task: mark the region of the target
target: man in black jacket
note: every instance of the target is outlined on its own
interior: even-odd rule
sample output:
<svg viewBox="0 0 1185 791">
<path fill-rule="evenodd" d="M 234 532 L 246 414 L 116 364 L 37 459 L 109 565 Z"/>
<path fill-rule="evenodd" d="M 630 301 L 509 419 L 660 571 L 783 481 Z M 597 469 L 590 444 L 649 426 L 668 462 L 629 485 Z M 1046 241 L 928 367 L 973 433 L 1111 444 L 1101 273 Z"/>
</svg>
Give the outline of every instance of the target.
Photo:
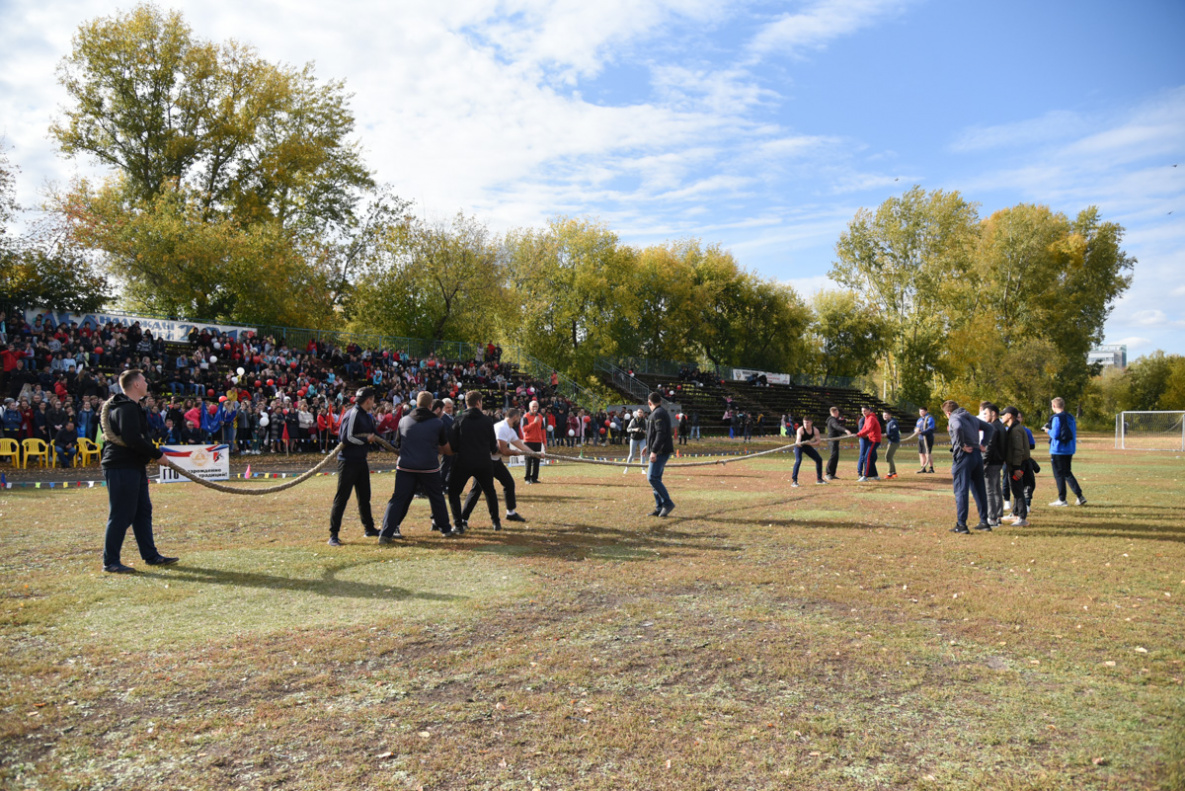
<svg viewBox="0 0 1185 791">
<path fill-rule="evenodd" d="M 826 470 L 825 481 L 835 480 L 839 461 L 839 438 L 846 436 L 851 436 L 851 432 L 844 427 L 844 420 L 841 415 L 838 407 L 832 406 L 826 423 L 829 452 Z"/>
<path fill-rule="evenodd" d="M 674 451 L 671 420 L 670 416 L 662 405 L 662 395 L 655 391 L 650 393 L 648 399 L 651 409 L 647 427 L 647 446 L 650 451 L 649 459 L 648 480 L 652 487 L 656 503 L 656 507 L 651 516 L 666 517 L 674 510 L 675 506 L 662 480 L 665 465 Z"/>
<path fill-rule="evenodd" d="M 345 412 L 340 424 L 338 440 L 345 445 L 337 456 L 338 477 L 336 494 L 331 508 L 328 545 L 341 546 L 339 534 L 344 512 L 352 491 L 356 496 L 360 518 L 364 528 L 364 535 L 371 537 L 378 536 L 371 510 L 371 498 L 370 475 L 367 459 L 369 445 L 376 442 L 375 425 L 370 413 L 374 406 L 376 395 L 374 388 L 366 387 L 356 391 L 354 406 Z"/>
<path fill-rule="evenodd" d="M 422 489 L 427 496 L 431 509 L 433 523 L 446 529 L 442 535 L 454 535 L 447 531 L 448 513 L 445 504 L 440 471 L 440 454 L 448 455 L 451 451 L 447 432 L 442 421 L 432 410 L 433 394 L 422 390 L 417 396 L 415 409 L 400 420 L 395 444 L 400 454 L 397 465 L 394 491 L 385 511 L 379 543 L 389 544 L 402 537 L 400 526 L 418 489 Z"/>
<path fill-rule="evenodd" d="M 140 369 L 128 369 L 119 376 L 119 383 L 122 393 L 111 398 L 101 411 L 105 440 L 101 460 L 109 498 L 109 515 L 106 530 L 103 564 L 104 571 L 114 573 L 132 573 L 134 569 L 121 563 L 121 551 L 127 528 L 131 526 L 142 558 L 150 565 L 167 565 L 177 562 L 178 558 L 162 556 L 155 546 L 152 525 L 152 505 L 150 500 L 146 464 L 161 458 L 163 454 L 149 441 L 147 420 L 139 402 L 147 396 L 148 386 Z"/>
<path fill-rule="evenodd" d="M 980 405 L 979 417 L 995 429 L 990 442 L 985 442 L 988 451 L 984 454 L 984 469 L 987 500 L 988 524 L 993 527 L 1000 526 L 1003 516 L 1003 497 L 1002 474 L 1005 462 L 1005 454 L 1006 428 L 1000 420 L 997 404 L 983 400 Z"/>
<path fill-rule="evenodd" d="M 492 524 L 495 530 L 501 529 L 498 500 L 493 483 L 493 463 L 490 457 L 499 453 L 493 421 L 482 412 L 482 394 L 476 390 L 466 393 L 467 410 L 453 425 L 449 443 L 455 456 L 454 464 L 450 476 L 448 491 L 449 505 L 453 516 L 455 533 L 463 533 L 466 526 L 463 517 L 461 494 L 470 478 L 476 479 L 485 497 Z"/>
</svg>

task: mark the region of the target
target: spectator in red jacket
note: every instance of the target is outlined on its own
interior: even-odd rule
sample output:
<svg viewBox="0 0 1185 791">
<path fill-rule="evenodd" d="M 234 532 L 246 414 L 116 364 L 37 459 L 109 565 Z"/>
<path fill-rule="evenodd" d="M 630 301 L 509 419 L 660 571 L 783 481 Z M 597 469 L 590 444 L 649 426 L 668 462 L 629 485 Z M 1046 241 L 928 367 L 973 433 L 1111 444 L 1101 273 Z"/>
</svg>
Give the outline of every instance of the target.
<svg viewBox="0 0 1185 791">
<path fill-rule="evenodd" d="M 865 439 L 868 444 L 864 464 L 863 476 L 858 478 L 859 482 L 879 480 L 876 467 L 877 451 L 882 438 L 882 431 L 878 418 L 870 407 L 866 406 L 861 408 L 864 418 L 862 428 L 858 431 L 857 436 Z"/>
</svg>

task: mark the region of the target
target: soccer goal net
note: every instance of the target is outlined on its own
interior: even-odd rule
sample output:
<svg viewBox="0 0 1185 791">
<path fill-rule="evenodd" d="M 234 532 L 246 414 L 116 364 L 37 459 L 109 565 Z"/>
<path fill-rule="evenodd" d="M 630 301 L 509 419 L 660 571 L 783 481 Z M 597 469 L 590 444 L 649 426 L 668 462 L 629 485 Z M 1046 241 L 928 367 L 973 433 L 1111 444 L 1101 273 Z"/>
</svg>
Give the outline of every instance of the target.
<svg viewBox="0 0 1185 791">
<path fill-rule="evenodd" d="M 1116 447 L 1125 449 L 1185 451 L 1185 411 L 1131 411 L 1119 413 L 1116 419 Z"/>
</svg>

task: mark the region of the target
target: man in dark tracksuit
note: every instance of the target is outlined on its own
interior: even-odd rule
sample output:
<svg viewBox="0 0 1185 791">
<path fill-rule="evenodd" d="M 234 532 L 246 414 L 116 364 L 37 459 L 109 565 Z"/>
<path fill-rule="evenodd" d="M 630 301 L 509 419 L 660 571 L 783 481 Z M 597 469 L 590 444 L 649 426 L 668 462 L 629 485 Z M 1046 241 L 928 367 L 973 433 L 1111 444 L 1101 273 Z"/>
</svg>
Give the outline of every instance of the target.
<svg viewBox="0 0 1185 791">
<path fill-rule="evenodd" d="M 476 479 L 485 497 L 491 520 L 495 530 L 501 530 L 498 500 L 493 483 L 493 463 L 490 456 L 498 454 L 498 446 L 493 421 L 482 412 L 482 394 L 477 391 L 470 391 L 466 396 L 467 411 L 454 423 L 449 443 L 456 457 L 450 477 L 448 490 L 449 504 L 454 520 L 454 531 L 460 533 L 464 531 L 465 525 L 460 495 L 471 478 Z"/>
<path fill-rule="evenodd" d="M 948 419 L 948 429 L 951 441 L 953 487 L 956 501 L 957 523 L 952 532 L 965 534 L 970 532 L 967 525 L 968 509 L 968 489 L 974 495 L 979 516 L 977 530 L 992 531 L 988 522 L 984 468 L 982 450 L 991 440 L 995 431 L 992 425 L 972 415 L 952 400 L 948 400 L 941 406 Z M 980 431 L 983 435 L 981 447 Z"/>
<path fill-rule="evenodd" d="M 1005 458 L 1005 480 L 1013 495 L 1014 506 L 1012 516 L 1014 526 L 1028 526 L 1028 511 L 1024 488 L 1024 479 L 1029 467 L 1030 453 L 1027 433 L 1020 421 L 1019 411 L 1014 407 L 1006 407 L 1003 412 L 1003 421 L 1006 426 L 1006 433 L 1002 444 Z"/>
<path fill-rule="evenodd" d="M 1003 497 L 1002 474 L 1005 463 L 1005 446 L 1006 430 L 999 418 L 998 407 L 994 403 L 985 401 L 980 404 L 980 418 L 990 423 L 995 430 L 989 443 L 986 437 L 984 441 L 987 451 L 984 457 L 985 475 L 985 485 L 988 507 L 988 523 L 993 527 L 1000 526 L 1003 515 Z"/>
<path fill-rule="evenodd" d="M 448 455 L 451 451 L 443 422 L 432 412 L 433 396 L 428 390 L 418 393 L 415 409 L 400 420 L 395 444 L 400 453 L 396 471 L 394 490 L 385 512 L 379 539 L 379 544 L 391 544 L 402 537 L 400 526 L 418 489 L 422 489 L 428 498 L 434 523 L 445 528 L 448 524 L 448 513 L 445 505 L 440 468 L 440 454 Z M 446 530 L 441 533 L 447 537 L 454 534 Z"/>
<path fill-rule="evenodd" d="M 120 375 L 119 382 L 122 393 L 113 397 L 102 409 L 107 413 L 104 427 L 105 439 L 101 459 L 109 500 L 109 516 L 106 529 L 103 563 L 104 571 L 114 573 L 132 573 L 135 569 L 121 564 L 121 551 L 127 528 L 131 526 L 142 558 L 150 565 L 167 565 L 177 562 L 178 558 L 162 556 L 155 546 L 152 525 L 152 505 L 150 500 L 146 465 L 164 455 L 148 438 L 148 422 L 139 402 L 147 396 L 148 385 L 141 371 L 129 368 Z"/>
<path fill-rule="evenodd" d="M 330 515 L 329 546 L 341 546 L 339 535 L 343 515 L 352 490 L 356 496 L 360 518 L 365 530 L 365 535 L 371 537 L 379 535 L 375 527 L 371 509 L 371 496 L 370 475 L 367 459 L 369 445 L 376 442 L 376 428 L 370 412 L 375 404 L 376 392 L 373 388 L 368 387 L 357 390 L 354 406 L 345 412 L 340 424 L 338 440 L 346 445 L 337 455 L 338 484 Z"/>
<path fill-rule="evenodd" d="M 519 438 L 517 431 L 522 415 L 518 408 L 511 408 L 505 411 L 505 419 L 494 426 L 499 449 L 498 458 L 491 458 L 493 465 L 493 477 L 502 485 L 506 501 L 506 520 L 514 522 L 527 522 L 516 510 L 516 501 L 515 482 L 503 459 L 513 456 L 531 452 L 530 445 Z M 467 525 L 469 517 L 474 509 L 481 494 L 480 486 L 476 481 L 465 499 L 462 515 L 462 522 Z"/>
<path fill-rule="evenodd" d="M 826 470 L 825 480 L 835 480 L 839 461 L 839 442 L 838 438 L 852 435 L 843 425 L 844 421 L 838 408 L 833 406 L 830 410 L 830 415 L 826 422 L 829 452 Z"/>
<path fill-rule="evenodd" d="M 652 487 L 657 507 L 651 516 L 666 517 L 674 510 L 675 506 L 662 480 L 665 465 L 674 451 L 671 419 L 669 414 L 661 404 L 662 400 L 661 394 L 656 391 L 649 394 L 649 402 L 651 411 L 647 425 L 647 447 L 650 452 L 649 458 L 648 481 Z"/>
</svg>

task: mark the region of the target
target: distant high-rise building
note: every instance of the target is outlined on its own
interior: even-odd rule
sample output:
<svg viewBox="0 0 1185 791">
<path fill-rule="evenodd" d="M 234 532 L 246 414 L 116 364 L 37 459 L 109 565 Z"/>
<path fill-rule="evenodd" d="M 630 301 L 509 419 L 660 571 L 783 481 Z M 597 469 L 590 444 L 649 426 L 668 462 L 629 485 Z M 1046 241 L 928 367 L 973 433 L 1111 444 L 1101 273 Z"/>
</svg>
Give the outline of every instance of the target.
<svg viewBox="0 0 1185 791">
<path fill-rule="evenodd" d="M 1088 366 L 1100 362 L 1104 368 L 1111 367 L 1122 369 L 1126 368 L 1127 362 L 1127 345 L 1117 344 L 1119 345 L 1102 345 L 1090 351 L 1087 358 Z"/>
</svg>

